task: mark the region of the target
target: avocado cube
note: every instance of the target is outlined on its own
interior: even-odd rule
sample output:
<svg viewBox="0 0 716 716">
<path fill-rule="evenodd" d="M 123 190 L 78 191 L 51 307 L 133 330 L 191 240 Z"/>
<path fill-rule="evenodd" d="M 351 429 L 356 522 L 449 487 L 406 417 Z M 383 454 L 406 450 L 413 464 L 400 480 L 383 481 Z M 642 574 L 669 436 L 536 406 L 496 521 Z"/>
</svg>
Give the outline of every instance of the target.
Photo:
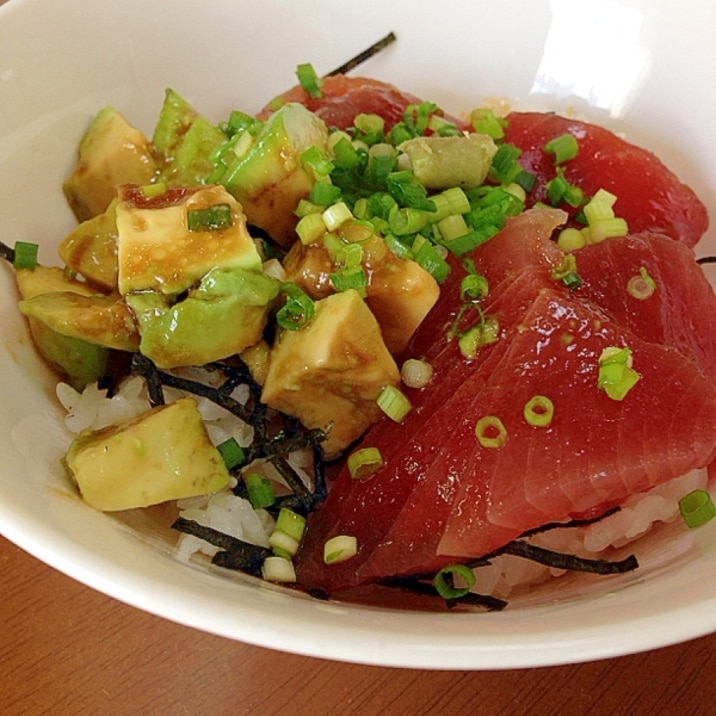
<svg viewBox="0 0 716 716">
<path fill-rule="evenodd" d="M 123 183 L 149 184 L 158 171 L 149 142 L 142 132 L 129 124 L 122 114 L 112 107 L 106 107 L 97 114 L 79 145 L 79 156 L 75 169 L 65 182 L 63 189 L 69 204 L 78 220 L 85 221 L 104 212 L 116 195 L 116 187 Z"/>
<path fill-rule="evenodd" d="M 241 203 L 250 223 L 264 230 L 283 247 L 289 247 L 296 239 L 295 229 L 297 218 L 293 212 L 301 199 L 308 197 L 315 182 L 314 177 L 301 166 L 302 153 L 314 145 L 325 150 L 328 134 L 325 123 L 301 104 L 289 103 L 273 114 L 247 148 L 240 156 L 235 156 L 217 180 Z"/>
<path fill-rule="evenodd" d="M 270 406 L 297 418 L 307 427 L 329 429 L 329 437 L 323 444 L 327 457 L 334 457 L 363 434 L 382 414 L 376 402 L 381 390 L 387 385 L 398 385 L 400 381 L 399 371 L 383 340 L 378 322 L 357 291 L 351 290 L 334 294 L 315 303 L 315 315 L 306 326 L 297 331 L 283 330 L 271 351 L 269 368 L 261 399 Z"/>
<path fill-rule="evenodd" d="M 106 347 L 95 345 L 84 340 L 59 333 L 40 320 L 28 317 L 29 330 L 38 353 L 59 376 L 80 392 L 89 384 L 96 381 L 105 374 L 110 351 Z M 52 292 L 73 292 L 86 296 L 92 295 L 93 290 L 85 284 L 67 277 L 61 268 L 38 265 L 33 269 L 20 269 L 15 272 L 20 294 L 23 299 L 30 299 L 40 295 Z"/>
<path fill-rule="evenodd" d="M 120 188 L 117 209 L 118 249 L 118 281 L 120 293 L 124 295 L 132 292 L 154 290 L 167 295 L 175 295 L 189 289 L 212 269 L 234 269 L 261 270 L 261 257 L 246 227 L 246 220 L 242 208 L 226 190 L 219 186 L 211 185 L 204 187 L 169 190 L 163 195 L 146 197 L 139 186 L 126 185 Z M 230 207 L 231 224 L 221 228 L 206 230 L 191 230 L 188 222 L 189 212 L 204 211 L 221 204 Z"/>
<path fill-rule="evenodd" d="M 232 479 L 219 452 L 210 441 L 194 398 L 184 397 L 171 404 L 154 408 L 131 421 L 101 430 L 81 433 L 72 443 L 65 457 L 65 463 L 83 498 L 90 506 L 102 511 L 119 511 L 149 506 L 171 500 L 213 493 L 224 489 Z"/>
<path fill-rule="evenodd" d="M 58 249 L 60 257 L 65 264 L 103 291 L 117 292 L 118 270 L 117 255 L 116 199 L 112 200 L 106 211 L 80 224 L 63 240 Z"/>
</svg>

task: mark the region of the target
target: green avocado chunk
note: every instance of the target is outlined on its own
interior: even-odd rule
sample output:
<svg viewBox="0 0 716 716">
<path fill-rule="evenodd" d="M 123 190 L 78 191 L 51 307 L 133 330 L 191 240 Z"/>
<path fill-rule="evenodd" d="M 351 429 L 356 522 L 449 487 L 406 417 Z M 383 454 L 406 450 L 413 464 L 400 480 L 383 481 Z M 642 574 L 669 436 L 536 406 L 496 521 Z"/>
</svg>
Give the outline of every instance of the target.
<svg viewBox="0 0 716 716">
<path fill-rule="evenodd" d="M 149 184 L 158 171 L 149 142 L 142 132 L 134 127 L 113 107 L 106 107 L 97 114 L 80 143 L 78 161 L 74 170 L 62 186 L 70 207 L 79 221 L 85 221 L 104 212 L 116 195 L 116 186 L 124 183 Z"/>
<path fill-rule="evenodd" d="M 302 198 L 307 198 L 315 182 L 314 177 L 302 167 L 301 159 L 302 153 L 314 145 L 325 150 L 328 134 L 325 123 L 301 104 L 290 103 L 285 105 L 268 120 L 256 136 L 246 143 L 245 151 L 237 157 L 236 153 L 216 180 L 225 187 L 241 204 L 249 222 L 265 231 L 282 246 L 289 247 L 296 240 L 295 227 L 297 221 L 294 210 Z"/>
<path fill-rule="evenodd" d="M 161 179 L 169 186 L 192 186 L 206 183 L 215 166 L 210 155 L 228 140 L 226 134 L 199 114 L 187 100 L 174 90 L 168 89 L 153 136 L 153 144 L 160 163 Z"/>
<path fill-rule="evenodd" d="M 72 443 L 65 457 L 65 463 L 86 502 L 96 509 L 104 511 L 119 511 L 149 506 L 171 500 L 213 493 L 226 488 L 231 478 L 221 455 L 209 440 L 201 415 L 193 398 L 185 397 L 171 404 L 155 408 L 128 422 L 100 430 L 81 433 Z"/>
<path fill-rule="evenodd" d="M 155 291 L 138 292 L 126 295 L 126 300 L 137 319 L 141 336 L 140 351 L 161 368 L 203 364 L 239 353 L 260 340 L 265 327 L 269 310 L 279 291 L 280 283 L 258 271 L 239 269 L 224 270 L 214 269 L 206 274 L 196 287 L 180 300 Z"/>
<path fill-rule="evenodd" d="M 42 321 L 28 316 L 29 329 L 34 343 L 40 355 L 59 376 L 79 391 L 105 374 L 110 352 L 108 348 L 88 342 L 79 338 L 63 335 Z M 75 292 L 81 295 L 89 295 L 92 291 L 86 285 L 66 277 L 63 269 L 56 267 L 48 267 L 39 265 L 33 269 L 20 269 L 15 273 L 21 297 L 27 300 L 53 292 Z"/>
</svg>

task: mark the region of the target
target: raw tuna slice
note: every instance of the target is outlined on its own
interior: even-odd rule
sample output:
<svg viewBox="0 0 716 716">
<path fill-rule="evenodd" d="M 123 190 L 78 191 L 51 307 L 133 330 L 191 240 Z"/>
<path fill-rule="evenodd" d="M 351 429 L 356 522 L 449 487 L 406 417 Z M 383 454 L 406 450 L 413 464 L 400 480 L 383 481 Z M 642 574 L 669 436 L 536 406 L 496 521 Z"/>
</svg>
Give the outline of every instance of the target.
<svg viewBox="0 0 716 716">
<path fill-rule="evenodd" d="M 643 341 L 585 301 L 544 294 L 545 312 L 518 337 L 508 359 L 490 377 L 490 391 L 482 395 L 475 414 L 496 414 L 509 431 L 506 444 L 497 450 L 478 449 L 455 498 L 438 553 L 467 556 L 483 554 L 499 547 L 491 536 L 491 525 L 514 529 L 515 536 L 548 521 L 599 514 L 634 494 L 710 462 L 716 451 L 716 388 L 693 363 L 675 349 Z M 634 366 L 641 378 L 622 402 L 614 400 L 597 388 L 599 354 L 605 347 L 626 345 L 633 350 Z M 548 428 L 536 428 L 528 425 L 521 413 L 526 402 L 536 394 L 549 396 L 555 406 L 554 419 Z M 469 440 L 467 428 L 455 436 L 458 442 Z"/>
<path fill-rule="evenodd" d="M 576 253 L 579 274 L 584 281 L 577 294 L 591 299 L 645 340 L 673 346 L 694 359 L 712 381 L 716 382 L 716 311 L 714 307 L 714 292 L 702 269 L 695 261 L 693 252 L 689 248 L 660 235 L 646 233 L 638 235 L 611 239 L 600 244 L 588 246 Z M 648 288 L 648 280 L 654 281 L 653 293 L 641 293 Z"/>
<path fill-rule="evenodd" d="M 287 102 L 299 102 L 322 118 L 328 126 L 340 129 L 346 129 L 353 126 L 356 115 L 363 113 L 380 115 L 385 121 L 387 130 L 402 120 L 404 112 L 408 105 L 421 103 L 420 99 L 408 93 L 402 92 L 392 85 L 373 79 L 340 75 L 323 78 L 322 98 L 311 98 L 301 86 L 294 87 L 269 103 L 259 114 L 259 118 L 266 118 L 278 107 Z M 448 118 L 457 123 L 456 119 Z"/>
<path fill-rule="evenodd" d="M 591 196 L 602 187 L 618 196 L 615 212 L 627 220 L 631 233 L 646 231 L 661 233 L 693 247 L 709 226 L 706 208 L 690 188 L 682 183 L 655 155 L 620 138 L 604 128 L 553 114 L 529 112 L 512 112 L 507 117 L 509 124 L 506 134 L 506 141 L 522 149 L 521 165 L 538 176 L 538 188 L 530 195 L 533 201 L 544 201 L 546 196 L 546 183 L 555 176 L 554 159 L 544 151 L 544 144 L 567 132 L 575 135 L 579 144 L 579 155 L 563 164 L 566 178 Z"/>
</svg>

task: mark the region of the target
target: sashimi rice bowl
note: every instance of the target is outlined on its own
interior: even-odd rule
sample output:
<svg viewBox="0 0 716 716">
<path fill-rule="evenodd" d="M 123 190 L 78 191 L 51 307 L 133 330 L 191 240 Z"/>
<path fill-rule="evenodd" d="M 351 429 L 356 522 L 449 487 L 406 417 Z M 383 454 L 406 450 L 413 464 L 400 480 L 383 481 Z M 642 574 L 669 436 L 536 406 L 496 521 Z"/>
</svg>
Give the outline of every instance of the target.
<svg viewBox="0 0 716 716">
<path fill-rule="evenodd" d="M 0 531 L 27 551 L 94 588 L 170 619 L 244 641 L 311 655 L 380 664 L 440 668 L 498 668 L 577 661 L 656 647 L 714 630 L 716 519 L 716 242 L 713 231 L 715 165 L 709 123 L 714 99 L 681 83 L 684 67 L 713 64 L 705 41 L 679 56 L 669 33 L 676 17 L 683 35 L 703 39 L 711 6 L 698 2 L 686 20 L 666 2 L 507 3 L 499 16 L 468 2 L 447 16 L 431 5 L 395 3 L 373 14 L 340 2 L 320 10 L 324 27 L 309 12 L 285 21 L 283 2 L 238 12 L 229 2 L 209 5 L 198 28 L 189 2 L 109 5 L 14 0 L 0 9 L 0 241 L 2 308 Z M 619 27 L 619 63 L 595 50 Z M 334 22 L 352 31 L 340 41 L 326 29 Z M 507 31 L 518 54 L 495 42 Z M 422 29 L 440 28 L 441 43 Z"/>
</svg>

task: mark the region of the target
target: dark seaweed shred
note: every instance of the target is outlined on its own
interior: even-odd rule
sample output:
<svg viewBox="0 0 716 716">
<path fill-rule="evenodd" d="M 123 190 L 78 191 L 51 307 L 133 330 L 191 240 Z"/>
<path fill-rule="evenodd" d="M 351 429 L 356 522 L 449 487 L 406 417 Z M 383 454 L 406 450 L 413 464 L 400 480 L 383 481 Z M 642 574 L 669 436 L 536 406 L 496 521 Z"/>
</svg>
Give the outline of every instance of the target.
<svg viewBox="0 0 716 716">
<path fill-rule="evenodd" d="M 397 40 L 397 38 L 394 32 L 391 32 L 357 55 L 330 72 L 324 76 L 332 76 L 341 74 L 345 74 L 377 54 L 384 49 Z"/>
<path fill-rule="evenodd" d="M 695 261 L 699 264 L 703 264 L 716 263 L 716 256 L 706 256 L 704 257 L 699 258 Z"/>
<path fill-rule="evenodd" d="M 433 584 L 419 577 L 395 577 L 380 581 L 381 586 L 399 589 L 403 592 L 442 599 L 437 590 Z M 482 608 L 491 611 L 500 611 L 508 605 L 506 601 L 492 596 L 470 592 L 459 598 L 444 599 L 447 609 L 453 609 L 462 605 Z"/>
</svg>

